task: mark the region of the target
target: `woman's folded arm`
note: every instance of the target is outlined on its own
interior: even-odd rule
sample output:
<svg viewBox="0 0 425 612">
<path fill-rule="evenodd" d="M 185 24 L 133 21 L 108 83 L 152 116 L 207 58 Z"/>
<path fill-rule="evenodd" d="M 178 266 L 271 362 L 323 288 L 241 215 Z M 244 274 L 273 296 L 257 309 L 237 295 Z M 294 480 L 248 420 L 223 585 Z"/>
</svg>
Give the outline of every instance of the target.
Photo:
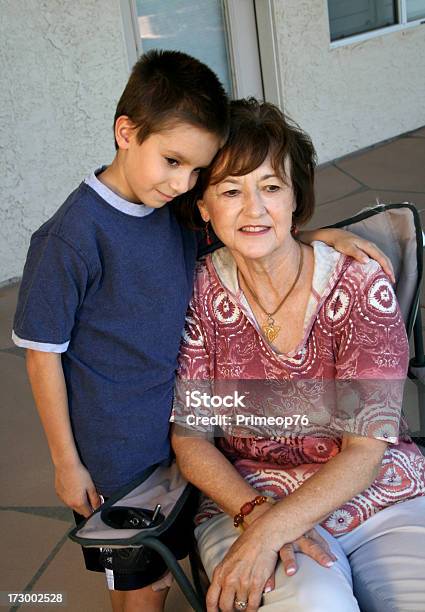
<svg viewBox="0 0 425 612">
<path fill-rule="evenodd" d="M 341 452 L 326 463 L 312 476 L 290 495 L 281 500 L 272 508 L 266 517 L 262 517 L 261 522 L 267 522 L 266 528 L 273 526 L 277 545 L 282 545 L 297 538 L 303 533 L 322 521 L 332 512 L 369 487 L 378 475 L 387 443 L 376 439 L 350 435 L 345 435 L 343 439 Z"/>
<path fill-rule="evenodd" d="M 273 532 L 274 549 L 278 550 L 285 544 L 293 541 L 322 521 L 332 512 L 364 490 L 374 481 L 378 474 L 387 443 L 379 440 L 346 434 L 343 438 L 341 451 L 324 465 L 299 488 L 273 506 L 267 506 L 268 511 L 260 506 L 245 518 L 247 524 L 262 514 L 260 520 L 256 521 L 256 528 Z M 217 503 L 225 512 L 232 516 L 237 513 L 242 505 L 256 496 L 259 492 L 248 484 L 223 454 L 210 442 L 204 438 L 190 437 L 186 434 L 179 435 L 173 427 L 172 443 L 180 470 L 184 477 Z"/>
</svg>

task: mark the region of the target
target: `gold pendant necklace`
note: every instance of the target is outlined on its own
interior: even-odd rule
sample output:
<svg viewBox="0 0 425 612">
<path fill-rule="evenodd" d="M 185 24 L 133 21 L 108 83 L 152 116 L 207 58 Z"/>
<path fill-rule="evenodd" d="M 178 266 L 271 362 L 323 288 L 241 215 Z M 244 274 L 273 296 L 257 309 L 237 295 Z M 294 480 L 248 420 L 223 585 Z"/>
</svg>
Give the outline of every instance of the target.
<svg viewBox="0 0 425 612">
<path fill-rule="evenodd" d="M 240 269 L 238 271 L 245 285 L 251 294 L 257 304 L 266 315 L 265 321 L 261 324 L 261 328 L 268 342 L 271 343 L 276 339 L 281 329 L 281 326 L 277 325 L 273 317 L 280 309 L 295 287 L 299 279 L 301 273 L 303 262 L 303 249 L 299 244 L 299 253 L 300 251 L 298 270 L 295 278 L 289 290 L 288 291 L 279 303 L 276 309 L 270 313 L 263 307 L 256 294 L 248 284 Z"/>
<path fill-rule="evenodd" d="M 272 316 L 266 313 L 268 318 L 262 323 L 261 327 L 267 340 L 271 343 L 275 340 L 279 333 L 281 329 L 281 327 L 275 324 L 275 322 Z"/>
</svg>

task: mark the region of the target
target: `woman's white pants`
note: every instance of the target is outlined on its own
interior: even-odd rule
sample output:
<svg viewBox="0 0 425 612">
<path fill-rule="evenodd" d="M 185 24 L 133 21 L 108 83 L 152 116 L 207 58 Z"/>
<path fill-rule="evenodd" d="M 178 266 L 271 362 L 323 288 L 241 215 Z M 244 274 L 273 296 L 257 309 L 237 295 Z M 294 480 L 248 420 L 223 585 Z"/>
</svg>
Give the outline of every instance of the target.
<svg viewBox="0 0 425 612">
<path fill-rule="evenodd" d="M 284 574 L 281 564 L 277 566 L 274 591 L 264 594 L 261 612 L 360 612 L 425 612 L 425 497 L 419 497 L 396 504 L 377 513 L 348 534 L 335 538 L 318 525 L 317 530 L 326 539 L 337 559 L 331 568 L 325 568 L 302 553 L 296 553 L 298 572 L 290 577 Z M 215 567 L 222 559 L 238 535 L 229 516 L 223 514 L 212 518 L 196 528 L 195 532 L 202 561 L 210 580 Z"/>
</svg>

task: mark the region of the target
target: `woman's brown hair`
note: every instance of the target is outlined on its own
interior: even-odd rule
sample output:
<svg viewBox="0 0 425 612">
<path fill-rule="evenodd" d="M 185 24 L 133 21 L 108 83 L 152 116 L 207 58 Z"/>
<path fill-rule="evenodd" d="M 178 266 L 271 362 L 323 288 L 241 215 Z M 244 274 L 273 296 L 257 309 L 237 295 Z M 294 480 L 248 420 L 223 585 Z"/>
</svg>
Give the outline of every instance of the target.
<svg viewBox="0 0 425 612">
<path fill-rule="evenodd" d="M 314 171 L 316 164 L 316 153 L 310 137 L 273 104 L 260 102 L 253 98 L 231 101 L 230 108 L 230 131 L 227 141 L 208 168 L 202 171 L 196 186 L 190 191 L 173 201 L 173 207 L 181 221 L 187 226 L 198 229 L 205 225 L 200 217 L 196 204 L 202 197 L 208 186 L 217 184 L 228 176 L 240 176 L 250 173 L 263 163 L 270 154 L 273 168 L 277 176 L 287 183 L 290 178 L 296 202 L 296 208 L 293 219 L 295 224 L 302 225 L 310 219 L 314 211 L 315 200 L 314 191 Z M 289 178 L 285 174 L 285 167 L 289 169 Z"/>
</svg>

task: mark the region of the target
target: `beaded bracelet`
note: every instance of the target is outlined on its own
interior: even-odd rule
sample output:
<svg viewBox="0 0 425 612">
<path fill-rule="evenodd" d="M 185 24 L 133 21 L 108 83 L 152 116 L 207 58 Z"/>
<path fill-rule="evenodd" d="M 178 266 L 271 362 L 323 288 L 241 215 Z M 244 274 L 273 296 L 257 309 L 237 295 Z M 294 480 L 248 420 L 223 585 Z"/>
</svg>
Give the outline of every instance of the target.
<svg viewBox="0 0 425 612">
<path fill-rule="evenodd" d="M 234 517 L 234 525 L 236 528 L 242 525 L 245 517 L 253 511 L 255 507 L 267 502 L 269 498 L 263 495 L 254 497 L 254 499 L 242 505 L 239 512 Z"/>
</svg>

